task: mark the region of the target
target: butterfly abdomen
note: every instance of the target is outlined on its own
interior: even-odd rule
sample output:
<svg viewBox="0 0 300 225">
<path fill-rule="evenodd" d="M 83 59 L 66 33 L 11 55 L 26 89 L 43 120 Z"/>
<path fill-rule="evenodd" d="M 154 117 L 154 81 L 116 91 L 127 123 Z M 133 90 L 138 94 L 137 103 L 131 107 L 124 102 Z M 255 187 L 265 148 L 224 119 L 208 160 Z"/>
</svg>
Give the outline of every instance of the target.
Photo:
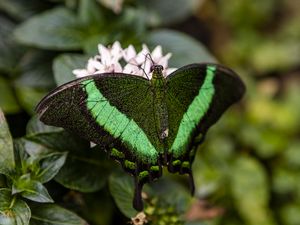
<svg viewBox="0 0 300 225">
<path fill-rule="evenodd" d="M 169 126 L 168 121 L 168 114 L 166 100 L 165 102 L 166 96 L 166 82 L 161 70 L 157 70 L 159 71 L 154 71 L 152 76 L 151 83 L 153 95 L 153 113 L 155 117 L 156 125 L 156 132 L 157 136 L 160 141 L 158 150 L 161 154 L 165 155 L 167 151 L 167 142 Z"/>
</svg>

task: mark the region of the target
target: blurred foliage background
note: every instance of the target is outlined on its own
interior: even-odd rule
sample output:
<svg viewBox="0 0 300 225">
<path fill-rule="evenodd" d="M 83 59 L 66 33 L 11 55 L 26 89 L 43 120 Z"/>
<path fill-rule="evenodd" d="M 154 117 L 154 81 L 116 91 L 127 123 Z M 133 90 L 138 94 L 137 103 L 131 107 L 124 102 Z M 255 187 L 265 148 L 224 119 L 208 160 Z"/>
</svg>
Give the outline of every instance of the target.
<svg viewBox="0 0 300 225">
<path fill-rule="evenodd" d="M 17 207 L 12 210 L 16 224 L 27 224 L 31 216 L 30 224 L 59 224 L 64 216 L 66 224 L 93 224 L 98 225 L 125 224 L 138 213 L 132 209 L 133 184 L 131 178 L 119 170 L 119 166 L 95 148 L 90 151 L 88 143 L 73 136 L 60 129 L 48 127 L 38 122 L 34 115 L 34 108 L 38 101 L 54 87 L 75 78 L 71 69 L 84 67 L 87 59 L 97 53 L 97 43 L 108 45 L 118 40 L 124 48 L 131 44 L 138 48 L 144 43 L 152 47 L 161 45 L 165 53 L 172 52 L 171 66 L 178 67 L 195 62 L 218 62 L 227 65 L 241 75 L 247 86 L 247 93 L 242 102 L 230 109 L 208 133 L 206 142 L 200 146 L 193 167 L 197 193 L 193 199 L 189 194 L 185 179 L 165 172 L 164 179 L 145 187 L 145 213 L 150 224 L 225 225 L 300 225 L 300 219 L 300 102 L 298 98 L 300 94 L 300 3 L 296 0 L 110 0 L 0 0 L 0 107 L 4 113 L 9 127 L 9 133 L 4 117 L 0 116 L 0 135 L 5 142 L 0 142 L 0 155 L 7 159 L 0 158 L 0 172 L 5 175 L 0 176 L 0 213 L 7 209 L 3 202 L 10 202 L 10 193 L 17 194 Z M 38 194 L 30 197 L 23 186 L 33 181 Z M 46 176 L 39 173 L 50 166 L 55 169 Z M 1 213 L 0 220 L 4 225 L 4 219 Z M 53 218 L 53 212 L 60 216 Z M 144 224 L 135 220 L 134 224 Z"/>
</svg>

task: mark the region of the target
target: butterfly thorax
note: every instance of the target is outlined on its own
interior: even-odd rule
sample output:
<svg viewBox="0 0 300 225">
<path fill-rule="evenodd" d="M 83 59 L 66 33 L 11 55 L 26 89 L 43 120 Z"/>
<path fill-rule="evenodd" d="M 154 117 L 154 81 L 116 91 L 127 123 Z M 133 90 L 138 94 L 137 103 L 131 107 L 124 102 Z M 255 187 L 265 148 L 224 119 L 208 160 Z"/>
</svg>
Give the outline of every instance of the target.
<svg viewBox="0 0 300 225">
<path fill-rule="evenodd" d="M 151 87 L 152 85 L 153 101 L 154 106 L 153 109 L 153 114 L 155 115 L 156 127 L 157 134 L 161 143 L 160 144 L 159 149 L 161 153 L 165 153 L 166 149 L 166 139 L 168 136 L 168 114 L 166 102 L 165 100 L 166 96 L 166 81 L 163 75 L 162 70 L 163 72 L 163 67 L 160 65 L 154 65 L 152 68 L 153 74 L 152 72 Z"/>
</svg>

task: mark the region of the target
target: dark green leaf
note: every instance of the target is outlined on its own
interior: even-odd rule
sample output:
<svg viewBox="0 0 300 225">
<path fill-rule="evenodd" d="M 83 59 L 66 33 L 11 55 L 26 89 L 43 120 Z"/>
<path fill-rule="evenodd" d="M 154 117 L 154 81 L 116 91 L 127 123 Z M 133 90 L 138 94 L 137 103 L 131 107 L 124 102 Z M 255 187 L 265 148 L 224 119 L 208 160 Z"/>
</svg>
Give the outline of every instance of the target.
<svg viewBox="0 0 300 225">
<path fill-rule="evenodd" d="M 42 51 L 33 50 L 35 51 L 28 51 L 22 61 L 20 66 L 22 70 L 22 75 L 17 78 L 15 82 L 17 86 L 33 87 L 43 89 L 50 88 L 54 88 L 55 84 L 52 71 L 52 62 L 57 53 Z"/>
<path fill-rule="evenodd" d="M 152 14 L 157 17 L 158 17 L 158 24 L 152 24 L 150 25 L 169 24 L 174 23 L 182 21 L 192 14 L 193 10 L 197 9 L 202 2 L 203 1 L 187 0 L 166 0 L 162 1 L 158 0 L 146 1 L 148 0 L 143 0 L 139 2 L 147 9 L 146 13 L 151 14 Z"/>
<path fill-rule="evenodd" d="M 83 140 L 64 131 L 62 132 L 42 133 L 34 135 L 29 135 L 26 139 L 43 146 L 55 152 L 59 151 L 62 152 L 68 152 L 68 156 L 65 164 L 54 179 L 66 187 L 84 192 L 92 192 L 101 189 L 105 184 L 108 176 L 113 165 L 113 161 L 108 160 L 106 155 L 102 149 L 89 149 L 89 142 Z"/>
<path fill-rule="evenodd" d="M 21 175 L 27 172 L 27 160 L 29 156 L 26 152 L 26 148 L 25 139 L 21 138 L 17 139 L 14 139 L 14 152 L 15 164 L 16 164 L 15 168 L 15 172 L 13 175 L 13 177 L 15 177 L 19 175 Z"/>
<path fill-rule="evenodd" d="M 23 197 L 37 202 L 46 203 L 53 202 L 53 201 L 46 188 L 39 182 L 31 179 L 30 174 L 26 174 L 24 175 L 23 175 L 13 182 L 12 192 L 13 194 L 20 193 Z"/>
<path fill-rule="evenodd" d="M 64 224 L 65 225 L 87 225 L 87 222 L 85 221 L 74 213 L 61 207 L 54 204 L 34 204 L 31 208 L 32 212 L 32 216 L 30 221 L 30 225 L 60 225 Z"/>
<path fill-rule="evenodd" d="M 50 4 L 45 1 L 35 0 L 25 0 L 27 1 L 19 0 L 11 0 L 7 1 L 3 0 L 5 1 L 0 1 L 0 9 L 1 9 L 14 18 L 18 20 L 23 20 L 44 9 L 48 6 L 49 8 Z"/>
<path fill-rule="evenodd" d="M 34 115 L 29 121 L 26 127 L 26 134 L 30 136 L 30 135 L 34 135 L 40 133 L 48 133 L 60 131 L 63 131 L 63 128 L 62 128 L 51 126 L 46 125 L 39 120 L 37 115 Z"/>
<path fill-rule="evenodd" d="M 47 90 L 44 90 L 36 88 L 28 87 L 20 85 L 16 85 L 16 94 L 20 103 L 25 110 L 30 114 L 34 114 L 34 109 L 37 104 L 48 92 Z"/>
<path fill-rule="evenodd" d="M 0 107 L 0 173 L 4 173 L 6 174 L 14 169 L 15 165 L 14 158 L 13 141 L 6 120 L 3 113 Z"/>
<path fill-rule="evenodd" d="M 282 220 L 284 225 L 297 225 L 299 222 L 300 208 L 299 204 L 293 204 L 289 203 L 291 204 L 286 205 L 280 210 L 280 214 L 281 220 Z"/>
<path fill-rule="evenodd" d="M 134 195 L 134 187 L 133 178 L 128 175 L 126 175 L 123 173 L 114 173 L 110 176 L 109 181 L 109 187 L 111 194 L 113 197 L 118 207 L 123 214 L 129 218 L 131 218 L 135 216 L 138 212 L 133 208 L 132 203 Z"/>
<path fill-rule="evenodd" d="M 42 183 L 45 183 L 49 181 L 54 178 L 66 161 L 67 153 L 65 152 L 59 153 L 61 152 L 56 152 L 44 156 L 41 158 L 39 158 L 39 170 L 37 174 L 35 174 L 35 179 Z"/>
<path fill-rule="evenodd" d="M 11 36 L 12 36 L 12 32 L 15 27 L 15 25 L 13 22 L 2 16 L 0 16 L 0 22 L 1 26 L 0 31 L 0 53 L 1 51 L 0 58 L 0 70 L 9 73 L 15 73 L 16 71 L 16 66 L 18 63 L 23 53 L 24 49 L 15 42 Z M 0 5 L 3 1 L 0 1 Z"/>
<path fill-rule="evenodd" d="M 55 60 L 53 66 L 54 74 L 57 85 L 61 85 L 72 80 L 76 79 L 76 76 L 71 72 L 75 69 L 80 69 L 85 68 L 88 60 L 88 57 L 83 55 L 75 54 L 65 54 L 58 56 Z"/>
<path fill-rule="evenodd" d="M 170 60 L 170 67 L 180 67 L 191 63 L 212 62 L 216 62 L 216 60 L 207 50 L 203 45 L 191 37 L 179 32 L 170 30 L 156 30 L 149 33 L 147 37 L 146 42 L 153 46 L 161 45 L 164 50 L 164 54 L 169 52 L 173 54 Z"/>
<path fill-rule="evenodd" d="M 98 22 L 103 21 L 103 13 L 100 9 L 99 5 L 97 4 L 95 0 L 91 0 L 87 1 L 82 0 L 80 1 L 79 2 L 79 18 L 82 23 L 86 25 L 95 24 L 100 23 Z"/>
<path fill-rule="evenodd" d="M 0 76 L 0 106 L 4 112 L 11 114 L 16 113 L 20 111 L 20 106 L 19 106 L 14 94 L 13 90 L 9 81 L 4 78 Z"/>
<path fill-rule="evenodd" d="M 104 225 L 112 224 L 113 216 L 115 211 L 114 204 L 111 197 L 110 193 L 107 191 L 102 191 L 83 195 L 82 196 L 84 199 L 85 204 L 83 206 L 82 204 L 81 214 L 84 218 L 88 218 L 91 223 L 91 224 Z"/>
<path fill-rule="evenodd" d="M 3 225 L 28 225 L 31 216 L 31 212 L 30 209 L 27 204 L 23 201 L 11 195 L 11 190 L 2 188 L 4 189 L 0 189 L 0 224 Z"/>
<path fill-rule="evenodd" d="M 41 48 L 46 49 L 69 50 L 80 49 L 82 40 L 84 34 L 81 32 L 76 16 L 70 11 L 65 8 L 54 8 L 56 9 L 49 10 L 41 14 L 35 16 L 26 21 L 18 27 L 15 31 L 14 35 L 20 43 Z"/>
<path fill-rule="evenodd" d="M 151 188 L 147 192 L 150 196 L 154 198 L 158 197 L 159 199 L 159 205 L 164 206 L 174 207 L 175 208 L 177 213 L 180 214 L 184 214 L 187 210 L 192 200 L 192 196 L 191 195 L 186 188 L 185 188 L 179 183 L 170 178 L 164 177 L 158 181 L 152 184 L 151 183 Z"/>
</svg>

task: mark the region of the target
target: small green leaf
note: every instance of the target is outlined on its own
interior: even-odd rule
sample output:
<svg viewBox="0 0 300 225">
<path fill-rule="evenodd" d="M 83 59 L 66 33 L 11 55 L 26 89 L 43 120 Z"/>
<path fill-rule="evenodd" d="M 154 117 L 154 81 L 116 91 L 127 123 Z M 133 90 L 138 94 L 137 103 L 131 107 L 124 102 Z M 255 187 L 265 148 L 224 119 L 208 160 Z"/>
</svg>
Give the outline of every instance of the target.
<svg viewBox="0 0 300 225">
<path fill-rule="evenodd" d="M 0 190 L 0 224 L 3 225 L 28 225 L 31 216 L 31 212 L 30 209 L 27 204 L 23 201 L 11 195 L 11 190 L 3 188 L 1 189 Z"/>
<path fill-rule="evenodd" d="M 246 224 L 253 225 L 259 224 L 264 225 L 271 225 L 275 224 L 274 219 L 271 214 L 268 208 L 269 197 L 269 193 L 266 173 L 264 169 L 260 163 L 254 159 L 249 157 L 239 157 L 233 165 L 232 170 L 232 179 L 231 184 L 232 192 L 235 202 L 237 209 L 242 217 L 246 222 Z"/>
<path fill-rule="evenodd" d="M 13 141 L 6 121 L 3 113 L 0 107 L 0 173 L 4 173 L 6 174 L 13 170 L 15 166 L 14 157 Z"/>
<path fill-rule="evenodd" d="M 34 175 L 34 178 L 38 181 L 42 183 L 45 183 L 49 181 L 54 178 L 64 164 L 66 160 L 67 154 L 66 152 L 55 152 L 44 156 L 41 158 L 39 158 L 39 169 L 38 173 Z"/>
<path fill-rule="evenodd" d="M 133 178 L 123 173 L 114 173 L 110 176 L 109 181 L 109 187 L 111 194 L 113 197 L 118 207 L 123 214 L 129 218 L 131 218 L 135 216 L 138 212 L 133 208 L 132 204 L 134 196 L 134 187 Z"/>
<path fill-rule="evenodd" d="M 80 49 L 83 36 L 84 36 L 81 30 L 76 17 L 71 11 L 64 8 L 55 8 L 35 16 L 27 20 L 16 29 L 14 35 L 16 37 L 17 41 L 23 44 L 45 49 L 62 50 L 73 50 Z"/>
<path fill-rule="evenodd" d="M 172 53 L 172 57 L 171 57 L 169 66 L 174 67 L 180 67 L 191 63 L 216 62 L 216 60 L 201 43 L 189 36 L 179 32 L 165 29 L 151 31 L 147 37 L 146 42 L 153 46 L 161 45 L 164 50 L 164 54 L 169 52 Z"/>
<path fill-rule="evenodd" d="M 76 54 L 64 54 L 59 56 L 54 60 L 54 62 L 53 67 L 55 80 L 57 85 L 61 85 L 72 80 L 76 79 L 76 76 L 71 72 L 75 69 L 81 69 L 85 68 L 89 57 L 87 56 Z"/>
<path fill-rule="evenodd" d="M 32 216 L 30 221 L 30 225 L 63 225 L 61 224 L 68 225 L 87 225 L 88 223 L 74 213 L 61 207 L 54 204 L 35 204 L 31 206 L 32 214 Z"/>
<path fill-rule="evenodd" d="M 30 174 L 27 174 L 23 175 L 13 182 L 12 190 L 12 194 L 21 193 L 22 197 L 38 202 L 45 203 L 53 202 L 53 201 L 46 188 L 39 182 L 31 179 L 31 178 Z"/>
<path fill-rule="evenodd" d="M 16 113 L 20 111 L 20 106 L 19 106 L 14 94 L 13 89 L 11 86 L 10 82 L 6 79 L 0 76 L 0 106 L 4 112 L 11 114 Z"/>
</svg>

